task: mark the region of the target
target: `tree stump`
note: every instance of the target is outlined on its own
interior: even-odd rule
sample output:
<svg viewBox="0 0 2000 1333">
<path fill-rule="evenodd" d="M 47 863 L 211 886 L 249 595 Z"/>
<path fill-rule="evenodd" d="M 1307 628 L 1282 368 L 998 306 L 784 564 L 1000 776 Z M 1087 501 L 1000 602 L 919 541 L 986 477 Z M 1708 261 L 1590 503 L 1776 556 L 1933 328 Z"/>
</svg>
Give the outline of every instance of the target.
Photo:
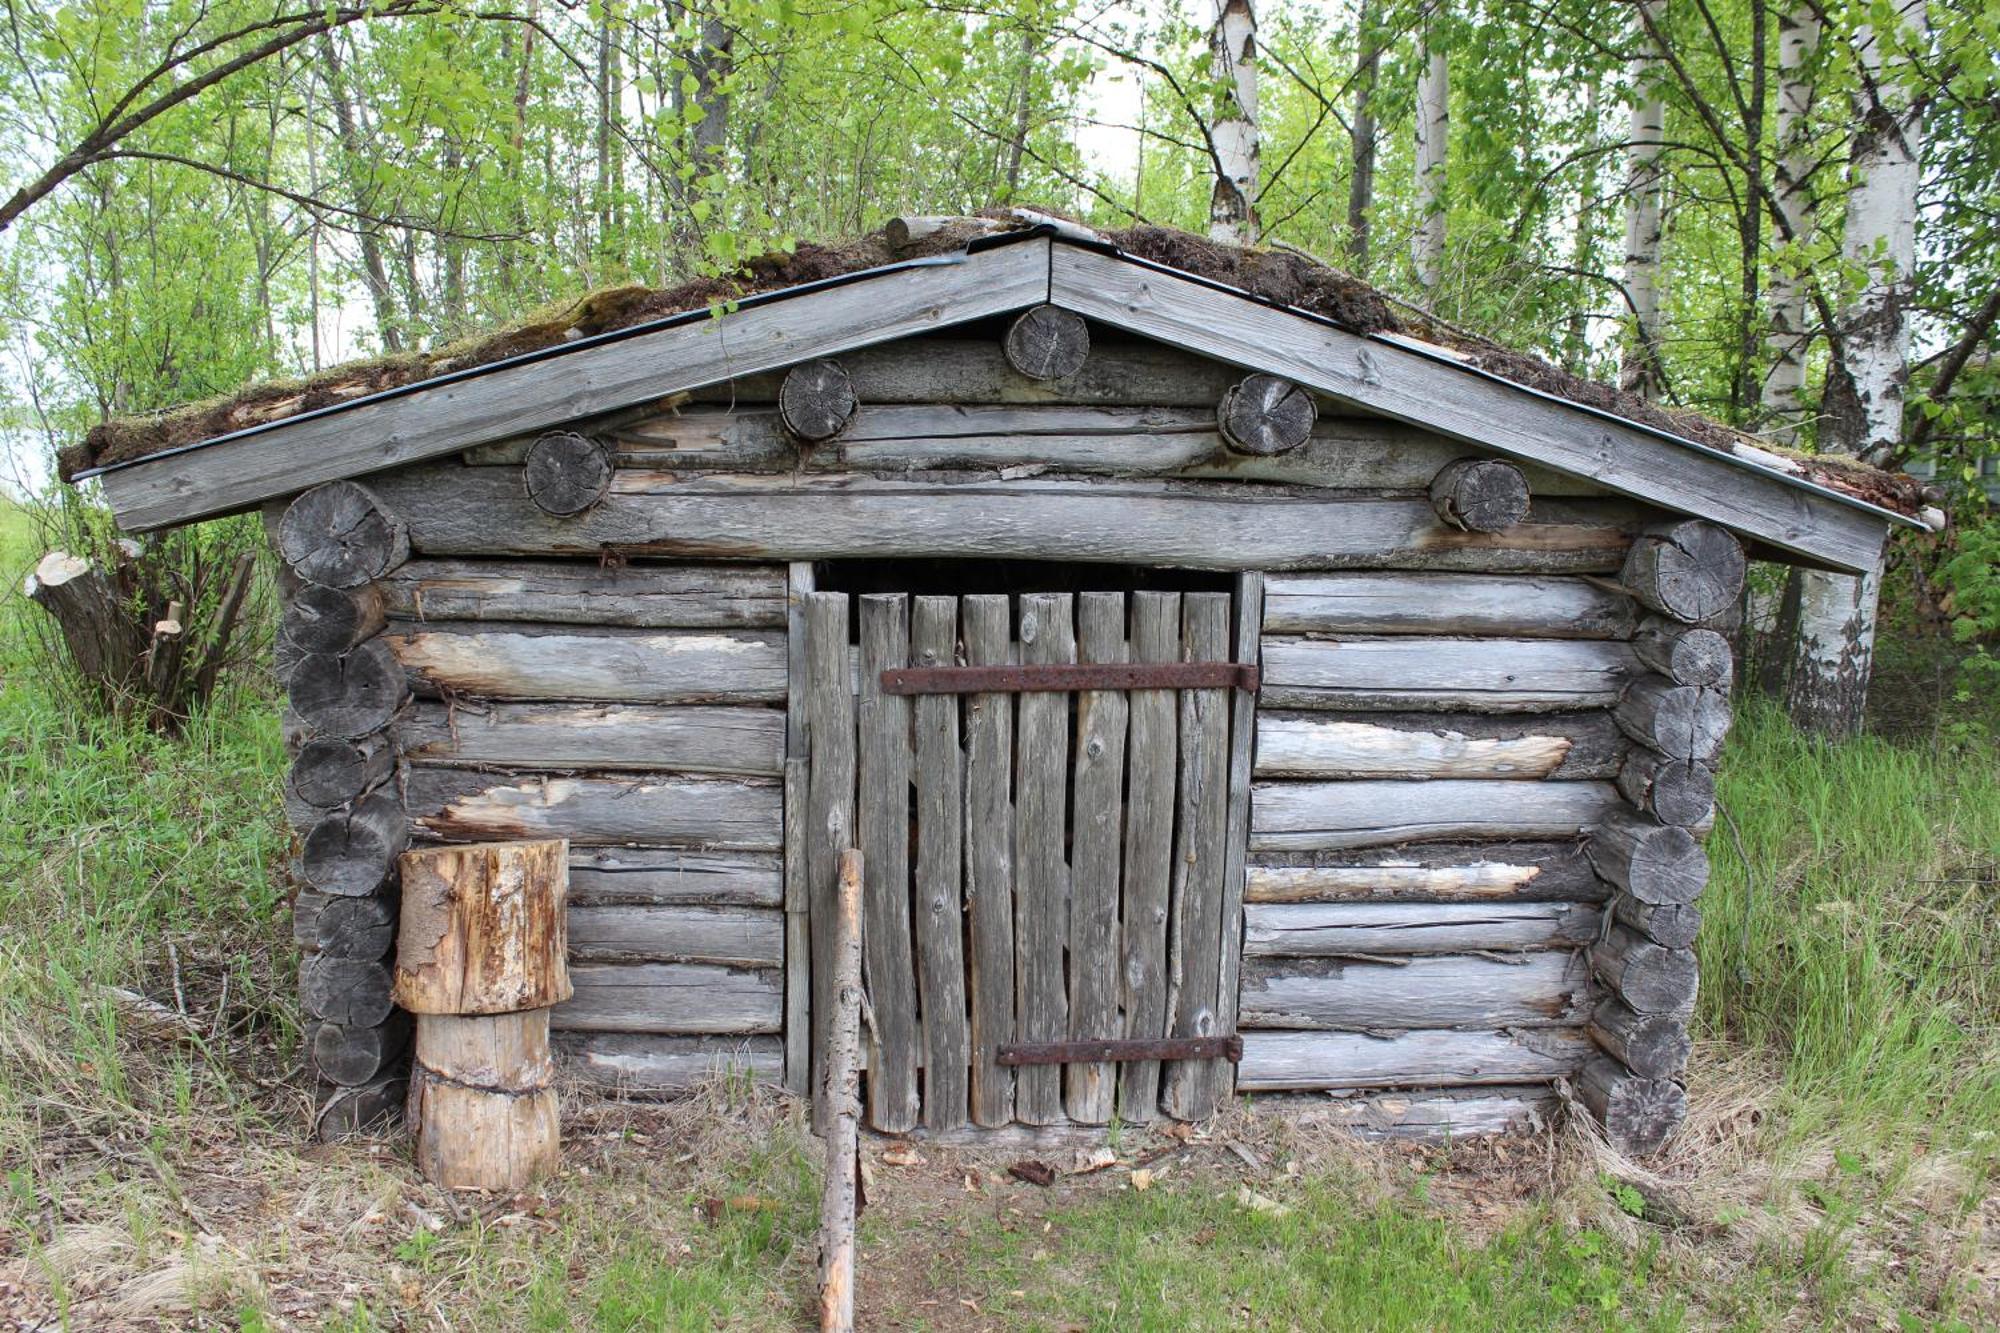
<svg viewBox="0 0 2000 1333">
<path fill-rule="evenodd" d="M 396 1003 L 417 1014 L 503 1014 L 551 1006 L 572 996 L 566 961 L 567 839 L 443 846 L 405 852 L 401 858 L 402 900 L 396 971 Z"/>
<path fill-rule="evenodd" d="M 1316 422 L 1316 407 L 1310 394 L 1289 380 L 1266 374 L 1252 374 L 1227 390 L 1218 405 L 1218 427 L 1226 443 L 1236 452 L 1257 456 L 1271 456 L 1286 453 L 1305 444 Z"/>
<path fill-rule="evenodd" d="M 549 1010 L 538 1008 L 518 1013 L 464 1016 L 420 1014 L 410 1081 L 408 1118 L 416 1136 L 415 1159 L 426 1178 L 446 1188 L 514 1192 L 558 1170 L 560 1163 L 558 1108 L 549 1043 Z"/>
<path fill-rule="evenodd" d="M 1010 366 L 1025 377 L 1040 381 L 1062 380 L 1075 375 L 1086 361 L 1090 348 L 1088 328 L 1081 316 L 1054 306 L 1044 305 L 1029 310 L 1018 317 L 1010 326 L 1003 341 L 1003 353 Z"/>
</svg>

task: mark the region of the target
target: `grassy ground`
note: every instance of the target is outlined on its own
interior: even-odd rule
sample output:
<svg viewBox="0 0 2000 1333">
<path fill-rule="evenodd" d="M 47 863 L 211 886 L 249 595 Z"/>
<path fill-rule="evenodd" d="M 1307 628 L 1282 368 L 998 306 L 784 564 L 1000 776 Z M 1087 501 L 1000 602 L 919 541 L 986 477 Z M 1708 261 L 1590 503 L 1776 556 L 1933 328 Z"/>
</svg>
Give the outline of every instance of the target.
<svg viewBox="0 0 2000 1333">
<path fill-rule="evenodd" d="M 2000 1323 L 2000 1213 L 1991 1180 L 1999 1123 L 2000 782 L 1992 753 L 1862 743 L 1825 750 L 1753 709 L 1732 738 L 1703 944 L 1705 988 L 1689 1125 L 1664 1158 L 1643 1167 L 1617 1159 L 1573 1125 L 1531 1142 L 1380 1147 L 1248 1104 L 1197 1134 L 1126 1130 L 1114 1165 L 1037 1188 L 1006 1177 L 1011 1155 L 920 1147 L 914 1160 L 873 1145 L 862 1264 L 864 1326 L 954 1329 L 1985 1327 Z M 787 1100 L 730 1086 L 674 1108 L 568 1103 L 562 1179 L 520 1200 L 455 1200 L 416 1181 L 399 1142 L 307 1146 L 284 903 L 288 843 L 274 801 L 282 762 L 271 703 L 249 682 L 173 744 L 81 721 L 48 686 L 23 642 L 25 604 L 10 594 L 0 608 L 0 1328 L 796 1328 L 810 1293 L 816 1150 Z M 0 510 L 0 570 L 15 588 L 31 552 L 16 516 Z"/>
</svg>

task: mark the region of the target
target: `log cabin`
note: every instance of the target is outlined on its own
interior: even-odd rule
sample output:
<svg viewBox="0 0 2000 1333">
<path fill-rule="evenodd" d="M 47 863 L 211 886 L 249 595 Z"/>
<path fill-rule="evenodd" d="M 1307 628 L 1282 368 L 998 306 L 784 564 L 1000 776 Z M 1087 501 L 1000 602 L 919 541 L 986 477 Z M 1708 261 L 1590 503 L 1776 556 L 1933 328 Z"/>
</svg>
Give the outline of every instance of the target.
<svg viewBox="0 0 2000 1333">
<path fill-rule="evenodd" d="M 448 841 L 566 838 L 571 997 L 551 1010 L 556 1052 L 577 1076 L 621 1093 L 670 1094 L 723 1070 L 811 1094 L 827 1054 L 837 861 L 849 846 L 865 856 L 866 1121 L 890 1134 L 1205 1118 L 1232 1096 L 1309 1094 L 1367 1133 L 1488 1133 L 1538 1124 L 1562 1092 L 1631 1153 L 1656 1150 L 1681 1122 L 1715 765 L 1729 724 L 1733 634 L 1749 558 L 1866 575 L 1915 504 L 1891 477 L 1773 454 L 1721 427 L 1606 390 L 1392 308 L 1362 285 L 1285 251 L 1237 251 L 1152 227 L 1103 235 L 1039 214 L 899 221 L 866 242 L 753 265 L 731 287 L 601 294 L 559 320 L 464 350 L 249 392 L 225 404 L 99 428 L 65 463 L 135 532 L 261 509 L 282 563 L 289 812 L 300 838 L 296 927 L 322 1134 L 366 1127 L 402 1103 L 410 1022 L 390 1000 L 398 852 Z"/>
</svg>

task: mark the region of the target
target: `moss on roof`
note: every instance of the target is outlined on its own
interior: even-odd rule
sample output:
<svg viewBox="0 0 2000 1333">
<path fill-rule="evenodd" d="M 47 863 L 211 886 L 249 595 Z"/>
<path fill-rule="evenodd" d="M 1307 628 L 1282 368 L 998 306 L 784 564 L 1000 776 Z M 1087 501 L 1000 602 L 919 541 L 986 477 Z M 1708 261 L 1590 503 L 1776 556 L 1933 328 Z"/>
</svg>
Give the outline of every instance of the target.
<svg viewBox="0 0 2000 1333">
<path fill-rule="evenodd" d="M 1005 230 L 1031 228 L 1054 215 L 996 209 L 987 215 L 951 220 L 913 241 L 893 227 L 844 242 L 800 244 L 795 250 L 752 259 L 730 274 L 702 277 L 668 288 L 626 286 L 602 289 L 536 313 L 512 326 L 431 351 L 352 362 L 306 378 L 262 382 L 217 399 L 101 423 L 59 456 L 59 472 L 66 481 L 92 469 L 122 463 L 391 389 L 736 300 L 964 248 L 970 241 Z M 1232 246 L 1172 228 L 1145 225 L 1100 233 L 1103 240 L 1132 256 L 1249 292 L 1263 300 L 1309 312 L 1357 333 L 1396 335 L 1433 344 L 1471 366 L 1530 388 L 1728 452 L 1748 454 L 1818 484 L 1904 513 L 1914 513 L 1927 499 L 1921 482 L 1840 457 L 1786 452 L 1696 413 L 1673 410 L 1436 321 L 1391 299 L 1366 283 L 1293 249 Z"/>
</svg>

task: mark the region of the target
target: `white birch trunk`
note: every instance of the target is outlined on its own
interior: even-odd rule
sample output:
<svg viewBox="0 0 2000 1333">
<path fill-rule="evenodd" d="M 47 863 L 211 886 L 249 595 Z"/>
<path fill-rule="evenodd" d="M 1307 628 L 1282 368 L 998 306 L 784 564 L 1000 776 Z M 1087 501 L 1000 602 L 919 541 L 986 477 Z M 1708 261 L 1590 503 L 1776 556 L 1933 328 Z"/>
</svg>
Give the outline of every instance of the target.
<svg viewBox="0 0 2000 1333">
<path fill-rule="evenodd" d="M 1799 265 L 1813 226 L 1812 192 L 1807 181 L 1812 165 L 1813 66 L 1822 26 L 1818 10 L 1807 0 L 1799 0 L 1779 16 L 1779 85 L 1777 116 L 1777 151 L 1773 203 L 1783 225 L 1777 241 L 1784 251 L 1773 265 L 1770 280 L 1770 327 L 1767 343 L 1773 362 L 1760 395 L 1775 439 L 1795 444 L 1801 417 L 1801 399 L 1809 341 L 1807 291 Z"/>
<path fill-rule="evenodd" d="M 1664 17 L 1665 0 L 1642 0 L 1637 40 L 1642 53 L 1635 62 L 1626 199 L 1625 288 L 1632 317 L 1633 335 L 1626 345 L 1620 375 L 1621 387 L 1653 398 L 1663 388 L 1658 352 L 1660 296 L 1658 276 L 1663 226 L 1663 172 L 1661 166 L 1665 116 L 1660 54 L 1651 32 Z"/>
<path fill-rule="evenodd" d="M 1440 279 L 1446 242 L 1449 103 L 1448 61 L 1434 28 L 1426 25 L 1417 92 L 1416 195 L 1418 222 L 1411 246 L 1417 279 L 1427 295 L 1434 293 Z"/>
<path fill-rule="evenodd" d="M 1256 206 L 1260 150 L 1257 112 L 1256 22 L 1250 0 L 1216 0 L 1216 18 L 1209 37 L 1213 74 L 1223 90 L 1210 132 L 1216 159 L 1216 177 L 1211 199 L 1209 234 L 1213 240 L 1249 245 L 1257 240 Z"/>
</svg>

